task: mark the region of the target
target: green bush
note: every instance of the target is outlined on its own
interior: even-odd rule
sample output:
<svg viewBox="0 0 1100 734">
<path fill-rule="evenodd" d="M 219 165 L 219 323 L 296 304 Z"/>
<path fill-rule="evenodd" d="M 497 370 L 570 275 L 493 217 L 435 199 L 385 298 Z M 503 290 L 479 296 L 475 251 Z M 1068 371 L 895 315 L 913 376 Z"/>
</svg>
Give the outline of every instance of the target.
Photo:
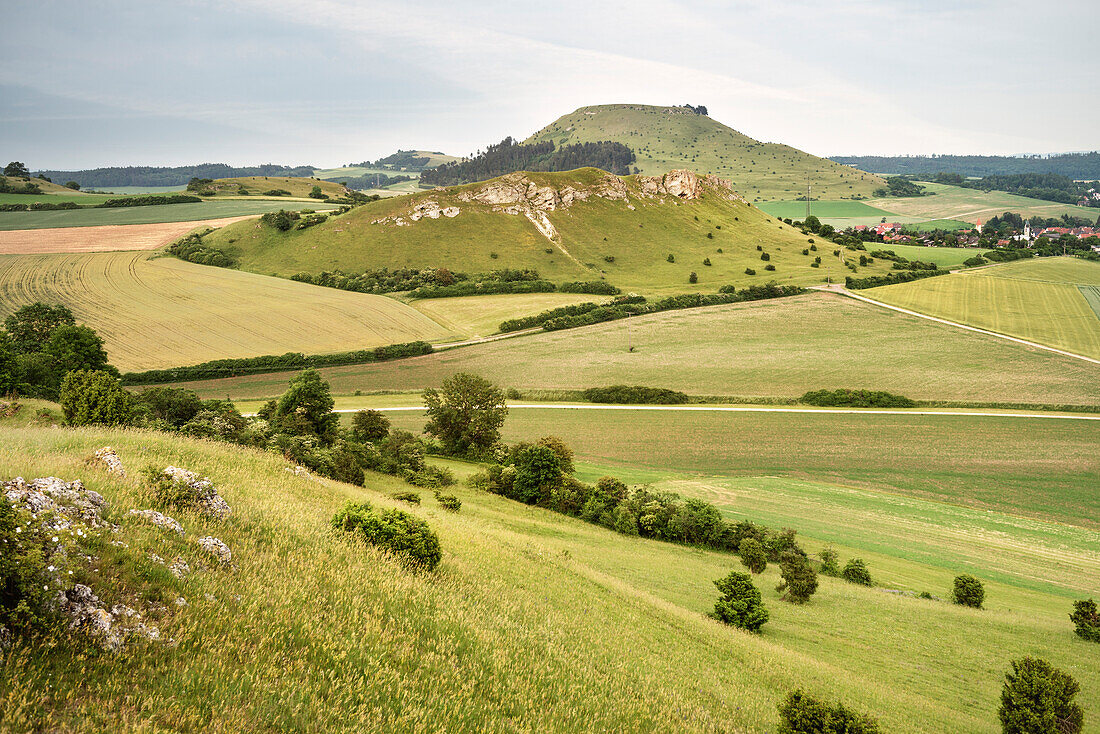
<svg viewBox="0 0 1100 734">
<path fill-rule="evenodd" d="M 826 547 L 820 552 L 819 556 L 821 563 L 820 573 L 827 576 L 834 577 L 840 576 L 840 569 L 838 563 L 838 555 L 835 549 L 831 547 Z"/>
<path fill-rule="evenodd" d="M 916 407 L 916 402 L 906 397 L 881 391 L 843 389 L 809 391 L 800 398 L 801 402 L 810 405 L 825 407 L 898 408 Z"/>
<path fill-rule="evenodd" d="M 776 269 L 775 265 L 769 263 L 769 264 L 764 267 L 765 271 L 774 272 Z"/>
<path fill-rule="evenodd" d="M 18 635 L 43 630 L 52 621 L 51 602 L 59 589 L 51 588 L 43 548 L 48 540 L 44 535 L 38 521 L 18 511 L 0 494 L 0 547 L 4 548 L 0 556 L 0 627 L 6 627 Z"/>
<path fill-rule="evenodd" d="M 616 385 L 612 386 L 588 388 L 583 393 L 584 399 L 589 402 L 611 404 L 681 404 L 689 402 L 689 397 L 684 393 L 670 389 L 641 386 Z"/>
<path fill-rule="evenodd" d="M 842 578 L 851 583 L 866 586 L 872 586 L 873 584 L 870 574 L 863 560 L 858 558 L 854 558 L 849 561 L 844 568 L 841 574 Z"/>
<path fill-rule="evenodd" d="M 770 261 L 770 254 L 766 252 L 762 252 L 761 257 L 760 255 L 760 260 L 765 261 Z"/>
<path fill-rule="evenodd" d="M 63 380 L 58 394 L 66 423 L 73 426 L 94 425 L 126 425 L 132 421 L 134 400 L 132 395 L 122 388 L 117 378 L 106 371 L 79 370 L 67 372 Z"/>
<path fill-rule="evenodd" d="M 817 575 L 805 555 L 792 551 L 786 551 L 780 559 L 780 563 L 782 582 L 776 590 L 784 593 L 783 600 L 799 604 L 806 603 L 816 591 L 818 586 Z"/>
<path fill-rule="evenodd" d="M 444 495 L 437 492 L 435 496 L 440 506 L 445 510 L 452 512 L 459 512 L 462 504 L 458 498 L 452 495 Z"/>
<path fill-rule="evenodd" d="M 742 564 L 753 574 L 759 574 L 764 572 L 767 567 L 767 556 L 763 547 L 757 539 L 749 537 L 740 541 L 738 547 L 738 551 Z"/>
<path fill-rule="evenodd" d="M 689 275 L 688 282 L 695 285 L 698 281 L 698 276 L 696 272 L 692 271 Z"/>
<path fill-rule="evenodd" d="M 712 617 L 727 624 L 757 633 L 770 616 L 762 603 L 760 592 L 753 584 L 750 574 L 732 572 L 726 577 L 713 582 L 720 592 Z"/>
<path fill-rule="evenodd" d="M 393 499 L 414 505 L 421 505 L 421 500 L 420 495 L 414 492 L 408 491 L 399 491 L 390 495 Z"/>
<path fill-rule="evenodd" d="M 868 715 L 856 712 L 839 703 L 830 704 L 807 695 L 799 689 L 788 694 L 785 700 L 779 705 L 780 723 L 777 729 L 777 734 L 877 734 L 881 731 L 876 720 Z"/>
<path fill-rule="evenodd" d="M 676 262 L 675 261 L 675 256 L 671 253 L 666 257 L 667 262 L 672 263 Z"/>
<path fill-rule="evenodd" d="M 296 212 L 289 212 L 284 210 L 280 210 L 276 212 L 267 212 L 260 217 L 260 221 L 264 224 L 284 232 L 289 231 L 300 217 Z"/>
<path fill-rule="evenodd" d="M 953 595 L 953 599 L 956 604 L 967 606 L 974 608 L 981 609 L 984 601 L 984 588 L 980 580 L 972 576 L 966 574 L 957 576 L 954 580 Z"/>
<path fill-rule="evenodd" d="M 1087 600 L 1079 600 L 1074 602 L 1074 611 L 1069 617 L 1076 627 L 1075 633 L 1083 639 L 1095 642 L 1100 642 L 1100 615 L 1097 610 L 1097 605 L 1091 598 Z"/>
<path fill-rule="evenodd" d="M 746 275 L 756 275 L 756 271 L 754 269 L 750 268 L 746 268 L 746 270 L 744 271 Z"/>
<path fill-rule="evenodd" d="M 1083 728 L 1083 710 L 1073 700 L 1080 687 L 1074 678 L 1041 659 L 1025 657 L 1021 660 L 1011 662 L 1012 671 L 1006 674 L 1001 697 L 999 716 L 1004 734 L 1077 734 Z"/>
<path fill-rule="evenodd" d="M 424 521 L 406 512 L 395 509 L 376 511 L 367 503 L 349 502 L 332 518 L 331 524 L 333 528 L 351 533 L 369 544 L 402 557 L 412 566 L 432 570 L 440 563 L 442 554 L 437 535 Z"/>
<path fill-rule="evenodd" d="M 373 410 L 360 410 L 355 413 L 352 420 L 352 432 L 356 439 L 360 441 L 373 443 L 384 439 L 388 435 L 391 423 L 387 417 L 379 411 Z"/>
</svg>

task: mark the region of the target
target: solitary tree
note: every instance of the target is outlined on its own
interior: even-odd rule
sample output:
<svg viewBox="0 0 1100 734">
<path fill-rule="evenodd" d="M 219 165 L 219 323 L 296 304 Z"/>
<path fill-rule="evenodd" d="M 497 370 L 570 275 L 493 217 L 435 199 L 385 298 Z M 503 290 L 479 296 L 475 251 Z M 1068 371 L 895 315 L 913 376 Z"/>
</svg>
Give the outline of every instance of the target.
<svg viewBox="0 0 1100 734">
<path fill-rule="evenodd" d="M 507 414 L 507 410 L 504 392 L 486 379 L 467 373 L 458 373 L 443 382 L 441 389 L 427 389 L 423 395 L 429 419 L 424 432 L 439 437 L 447 454 L 463 456 L 485 455 L 500 439 L 499 430 Z"/>
<path fill-rule="evenodd" d="M 866 586 L 872 586 L 873 584 L 870 574 L 863 560 L 858 558 L 850 560 L 843 569 L 841 576 L 848 582 Z"/>
<path fill-rule="evenodd" d="M 271 422 L 278 432 L 294 435 L 314 436 L 324 443 L 330 443 L 335 439 L 339 422 L 338 416 L 332 412 L 334 402 L 330 395 L 329 386 L 314 369 L 304 371 L 290 382 L 287 390 L 278 400 L 271 418 Z"/>
<path fill-rule="evenodd" d="M 78 191 L 80 188 L 80 184 L 75 181 L 68 181 L 63 185 L 67 188 Z"/>
<path fill-rule="evenodd" d="M 757 539 L 748 537 L 741 540 L 738 546 L 738 551 L 742 564 L 753 574 L 761 574 L 767 567 L 767 555 L 761 543 Z"/>
<path fill-rule="evenodd" d="M 12 339 L 16 352 L 29 353 L 42 351 L 54 329 L 60 326 L 75 324 L 75 319 L 71 311 L 63 305 L 52 306 L 41 302 L 37 302 L 18 309 L 6 318 L 4 324 Z"/>
<path fill-rule="evenodd" d="M 720 593 L 719 599 L 715 602 L 714 618 L 725 623 L 757 633 L 770 616 L 762 603 L 760 592 L 753 584 L 750 574 L 731 572 L 727 577 L 714 581 Z"/>
<path fill-rule="evenodd" d="M 353 416 L 353 434 L 358 441 L 375 442 L 383 439 L 388 435 L 391 423 L 387 417 L 377 410 L 360 410 Z"/>
<path fill-rule="evenodd" d="M 785 592 L 783 599 L 790 602 L 800 604 L 807 602 L 816 591 L 818 586 L 817 574 L 805 556 L 792 550 L 784 552 L 780 560 L 780 564 L 782 581 L 777 590 Z"/>
<path fill-rule="evenodd" d="M 1076 626 L 1075 633 L 1083 639 L 1095 642 L 1100 642 L 1100 615 L 1097 610 L 1097 605 L 1091 598 L 1087 600 L 1079 600 L 1074 602 L 1074 612 L 1069 616 Z"/>
<path fill-rule="evenodd" d="M 984 600 L 984 588 L 980 580 L 972 576 L 964 574 L 956 577 L 954 581 L 953 595 L 954 603 L 980 609 Z"/>
<path fill-rule="evenodd" d="M 1012 670 L 1006 674 L 1002 693 L 999 714 L 1004 734 L 1076 734 L 1081 731 L 1083 724 L 1083 710 L 1072 700 L 1080 688 L 1078 682 L 1067 673 L 1052 667 L 1047 661 L 1037 658 L 1025 657 L 1021 660 L 1011 662 Z"/>
<path fill-rule="evenodd" d="M 8 177 L 29 178 L 30 173 L 26 166 L 22 162 L 12 161 L 4 168 L 4 175 Z"/>
</svg>

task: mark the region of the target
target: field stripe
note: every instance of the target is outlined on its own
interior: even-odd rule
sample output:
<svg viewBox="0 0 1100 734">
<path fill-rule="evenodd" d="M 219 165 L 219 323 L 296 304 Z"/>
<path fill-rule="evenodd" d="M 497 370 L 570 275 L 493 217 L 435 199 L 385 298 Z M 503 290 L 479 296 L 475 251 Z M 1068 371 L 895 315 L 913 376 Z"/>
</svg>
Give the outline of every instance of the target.
<svg viewBox="0 0 1100 734">
<path fill-rule="evenodd" d="M 820 289 L 829 292 L 839 293 L 848 297 L 884 308 L 935 322 L 1021 344 L 1095 364 L 1100 365 L 1100 360 L 1026 340 L 992 331 L 936 317 L 892 305 L 862 296 L 843 288 L 832 290 Z"/>
<path fill-rule="evenodd" d="M 1100 286 L 1084 285 L 1078 285 L 1078 289 L 1084 297 L 1086 301 L 1096 315 L 1100 320 Z"/>
</svg>

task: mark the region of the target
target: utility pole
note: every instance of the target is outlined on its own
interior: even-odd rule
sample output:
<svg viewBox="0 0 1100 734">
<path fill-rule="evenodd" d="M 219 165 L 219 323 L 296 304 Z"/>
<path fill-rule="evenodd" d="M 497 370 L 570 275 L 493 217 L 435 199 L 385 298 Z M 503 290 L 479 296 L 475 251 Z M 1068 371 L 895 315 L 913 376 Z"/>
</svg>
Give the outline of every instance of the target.
<svg viewBox="0 0 1100 734">
<path fill-rule="evenodd" d="M 809 181 L 807 182 L 806 197 L 806 219 L 808 219 L 811 214 L 811 185 Z"/>
</svg>

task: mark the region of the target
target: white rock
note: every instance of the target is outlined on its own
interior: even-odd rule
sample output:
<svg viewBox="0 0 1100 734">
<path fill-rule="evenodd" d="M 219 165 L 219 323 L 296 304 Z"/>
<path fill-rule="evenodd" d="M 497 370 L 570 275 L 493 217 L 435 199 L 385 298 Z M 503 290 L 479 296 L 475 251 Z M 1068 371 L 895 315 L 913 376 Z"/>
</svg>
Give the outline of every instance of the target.
<svg viewBox="0 0 1100 734">
<path fill-rule="evenodd" d="M 178 522 L 170 517 L 152 509 L 141 510 L 131 509 L 128 514 L 147 521 L 163 529 L 173 531 L 181 535 L 184 535 L 184 530 Z"/>
<path fill-rule="evenodd" d="M 228 546 L 220 540 L 211 536 L 206 536 L 198 540 L 199 546 L 208 553 L 214 556 L 224 565 L 230 564 L 232 559 L 232 555 Z"/>
</svg>

